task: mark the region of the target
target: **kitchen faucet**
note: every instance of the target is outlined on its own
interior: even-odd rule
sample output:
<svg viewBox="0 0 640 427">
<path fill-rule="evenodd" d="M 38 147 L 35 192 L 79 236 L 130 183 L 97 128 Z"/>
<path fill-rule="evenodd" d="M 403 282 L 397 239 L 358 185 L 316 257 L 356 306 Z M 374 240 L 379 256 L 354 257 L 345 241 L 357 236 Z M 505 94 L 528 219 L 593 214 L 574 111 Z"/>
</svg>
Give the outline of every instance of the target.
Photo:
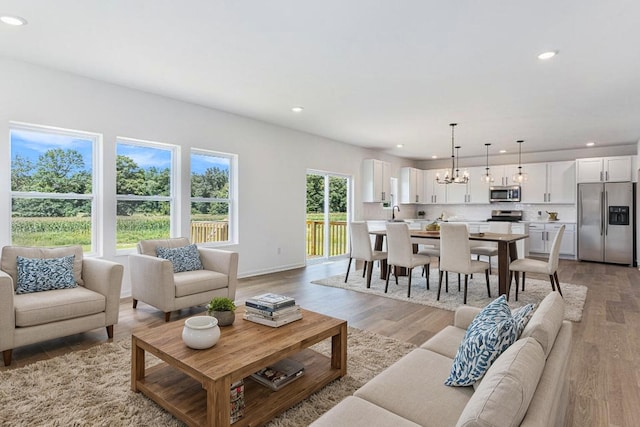
<svg viewBox="0 0 640 427">
<path fill-rule="evenodd" d="M 400 212 L 399 206 L 398 205 L 394 205 L 392 208 L 392 220 L 395 220 L 395 210 L 397 207 L 398 212 Z"/>
</svg>

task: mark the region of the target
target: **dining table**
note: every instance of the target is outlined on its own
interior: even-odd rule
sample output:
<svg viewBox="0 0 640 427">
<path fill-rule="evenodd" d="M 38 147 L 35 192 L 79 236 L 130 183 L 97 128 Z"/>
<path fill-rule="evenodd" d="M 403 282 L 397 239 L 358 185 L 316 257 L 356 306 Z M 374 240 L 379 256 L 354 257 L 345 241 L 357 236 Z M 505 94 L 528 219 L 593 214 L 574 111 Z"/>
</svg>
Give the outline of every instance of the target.
<svg viewBox="0 0 640 427">
<path fill-rule="evenodd" d="M 495 242 L 498 246 L 498 291 L 499 295 L 505 295 L 509 296 L 509 282 L 510 272 L 509 268 L 510 262 L 518 258 L 516 242 L 529 237 L 528 234 L 509 234 L 485 232 L 483 233 L 469 233 L 469 240 L 487 242 Z M 440 231 L 410 230 L 409 231 L 416 250 L 418 245 L 424 240 L 424 244 L 429 244 L 430 239 L 440 240 Z M 383 250 L 384 240 L 386 234 L 386 230 L 373 230 L 368 233 L 375 236 L 374 249 L 379 251 Z M 385 259 L 381 263 L 381 279 L 386 279 L 387 271 L 387 264 Z"/>
</svg>

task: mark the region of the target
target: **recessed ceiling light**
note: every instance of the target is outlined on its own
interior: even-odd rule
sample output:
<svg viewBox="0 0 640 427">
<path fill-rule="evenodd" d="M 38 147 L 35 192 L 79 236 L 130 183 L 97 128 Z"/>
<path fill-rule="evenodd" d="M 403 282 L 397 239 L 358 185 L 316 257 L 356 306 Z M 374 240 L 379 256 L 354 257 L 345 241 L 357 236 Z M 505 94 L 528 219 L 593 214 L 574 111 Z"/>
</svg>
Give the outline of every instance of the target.
<svg viewBox="0 0 640 427">
<path fill-rule="evenodd" d="M 507 152 L 507 150 L 503 149 L 498 151 L 500 152 L 499 153 L 503 154 Z"/>
<path fill-rule="evenodd" d="M 595 145 L 595 142 L 590 142 L 586 143 L 586 146 L 590 147 Z"/>
<path fill-rule="evenodd" d="M 398 148 L 402 148 L 405 146 L 402 144 L 397 144 L 396 147 Z"/>
<path fill-rule="evenodd" d="M 304 109 L 304 107 L 300 106 L 295 106 L 291 108 L 292 112 L 297 113 L 299 113 L 303 111 Z"/>
<path fill-rule="evenodd" d="M 544 52 L 538 55 L 538 59 L 545 60 L 549 59 L 557 55 L 558 51 L 546 51 L 548 52 Z"/>
<path fill-rule="evenodd" d="M 432 159 L 436 159 L 439 157 L 436 155 L 432 155 L 431 157 Z"/>
<path fill-rule="evenodd" d="M 0 21 L 8 25 L 15 26 L 22 26 L 27 24 L 27 22 L 24 18 L 17 16 L 3 15 L 5 16 L 0 16 Z"/>
</svg>

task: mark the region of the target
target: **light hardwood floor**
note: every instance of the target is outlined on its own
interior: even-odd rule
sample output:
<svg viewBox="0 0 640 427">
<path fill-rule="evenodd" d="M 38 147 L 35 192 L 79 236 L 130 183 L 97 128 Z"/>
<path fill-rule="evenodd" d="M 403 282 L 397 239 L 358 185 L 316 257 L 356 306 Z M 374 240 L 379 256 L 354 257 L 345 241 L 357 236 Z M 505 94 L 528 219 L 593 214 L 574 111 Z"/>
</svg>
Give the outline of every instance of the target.
<svg viewBox="0 0 640 427">
<path fill-rule="evenodd" d="M 570 378 L 570 405 L 567 417 L 567 426 L 640 426 L 640 272 L 635 268 L 561 260 L 559 274 L 560 282 L 582 284 L 589 288 L 582 321 L 574 323 Z M 346 261 L 342 260 L 288 271 L 259 276 L 240 280 L 237 296 L 238 301 L 265 291 L 292 295 L 304 308 L 347 320 L 350 326 L 368 330 L 414 344 L 420 344 L 453 321 L 453 313 L 425 306 L 354 292 L 310 284 L 312 280 L 345 273 Z M 11 368 L 0 367 L 0 371 L 17 368 L 34 362 L 106 342 L 106 331 L 98 330 L 15 349 Z M 119 324 L 115 328 L 115 340 L 130 338 L 132 329 L 144 325 L 154 326 L 164 322 L 162 313 L 143 303 L 138 303 L 138 309 L 132 309 L 130 299 L 124 299 L 121 305 Z M 172 322 L 203 311 L 202 306 L 172 313 Z"/>
</svg>

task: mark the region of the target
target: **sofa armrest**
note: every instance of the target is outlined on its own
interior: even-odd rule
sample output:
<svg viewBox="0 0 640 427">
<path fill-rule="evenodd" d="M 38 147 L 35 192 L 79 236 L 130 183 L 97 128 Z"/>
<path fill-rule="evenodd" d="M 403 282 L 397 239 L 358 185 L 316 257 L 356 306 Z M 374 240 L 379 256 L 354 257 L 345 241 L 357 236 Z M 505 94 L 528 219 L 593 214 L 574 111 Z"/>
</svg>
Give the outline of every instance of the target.
<svg viewBox="0 0 640 427">
<path fill-rule="evenodd" d="M 0 351 L 8 350 L 13 348 L 15 323 L 15 312 L 13 300 L 15 292 L 12 277 L 3 271 L 0 271 Z"/>
<path fill-rule="evenodd" d="M 482 309 L 474 307 L 466 306 L 461 306 L 456 309 L 454 317 L 454 326 L 466 330 L 469 326 L 475 317 Z"/>
<path fill-rule="evenodd" d="M 219 272 L 228 275 L 228 291 L 230 299 L 235 299 L 235 296 L 237 284 L 237 275 L 239 254 L 237 252 L 225 250 L 209 248 L 199 248 L 200 257 L 203 264 L 204 269 Z"/>
<path fill-rule="evenodd" d="M 118 320 L 122 282 L 124 268 L 121 264 L 106 260 L 94 258 L 83 258 L 82 275 L 85 288 L 104 295 L 106 300 L 106 326 L 117 324 Z"/>
<path fill-rule="evenodd" d="M 132 295 L 133 299 L 142 301 L 155 307 L 165 312 L 169 312 L 174 310 L 175 288 L 173 266 L 169 260 L 147 255 L 139 254 L 133 254 L 129 256 L 129 270 L 130 274 Z"/>
</svg>

